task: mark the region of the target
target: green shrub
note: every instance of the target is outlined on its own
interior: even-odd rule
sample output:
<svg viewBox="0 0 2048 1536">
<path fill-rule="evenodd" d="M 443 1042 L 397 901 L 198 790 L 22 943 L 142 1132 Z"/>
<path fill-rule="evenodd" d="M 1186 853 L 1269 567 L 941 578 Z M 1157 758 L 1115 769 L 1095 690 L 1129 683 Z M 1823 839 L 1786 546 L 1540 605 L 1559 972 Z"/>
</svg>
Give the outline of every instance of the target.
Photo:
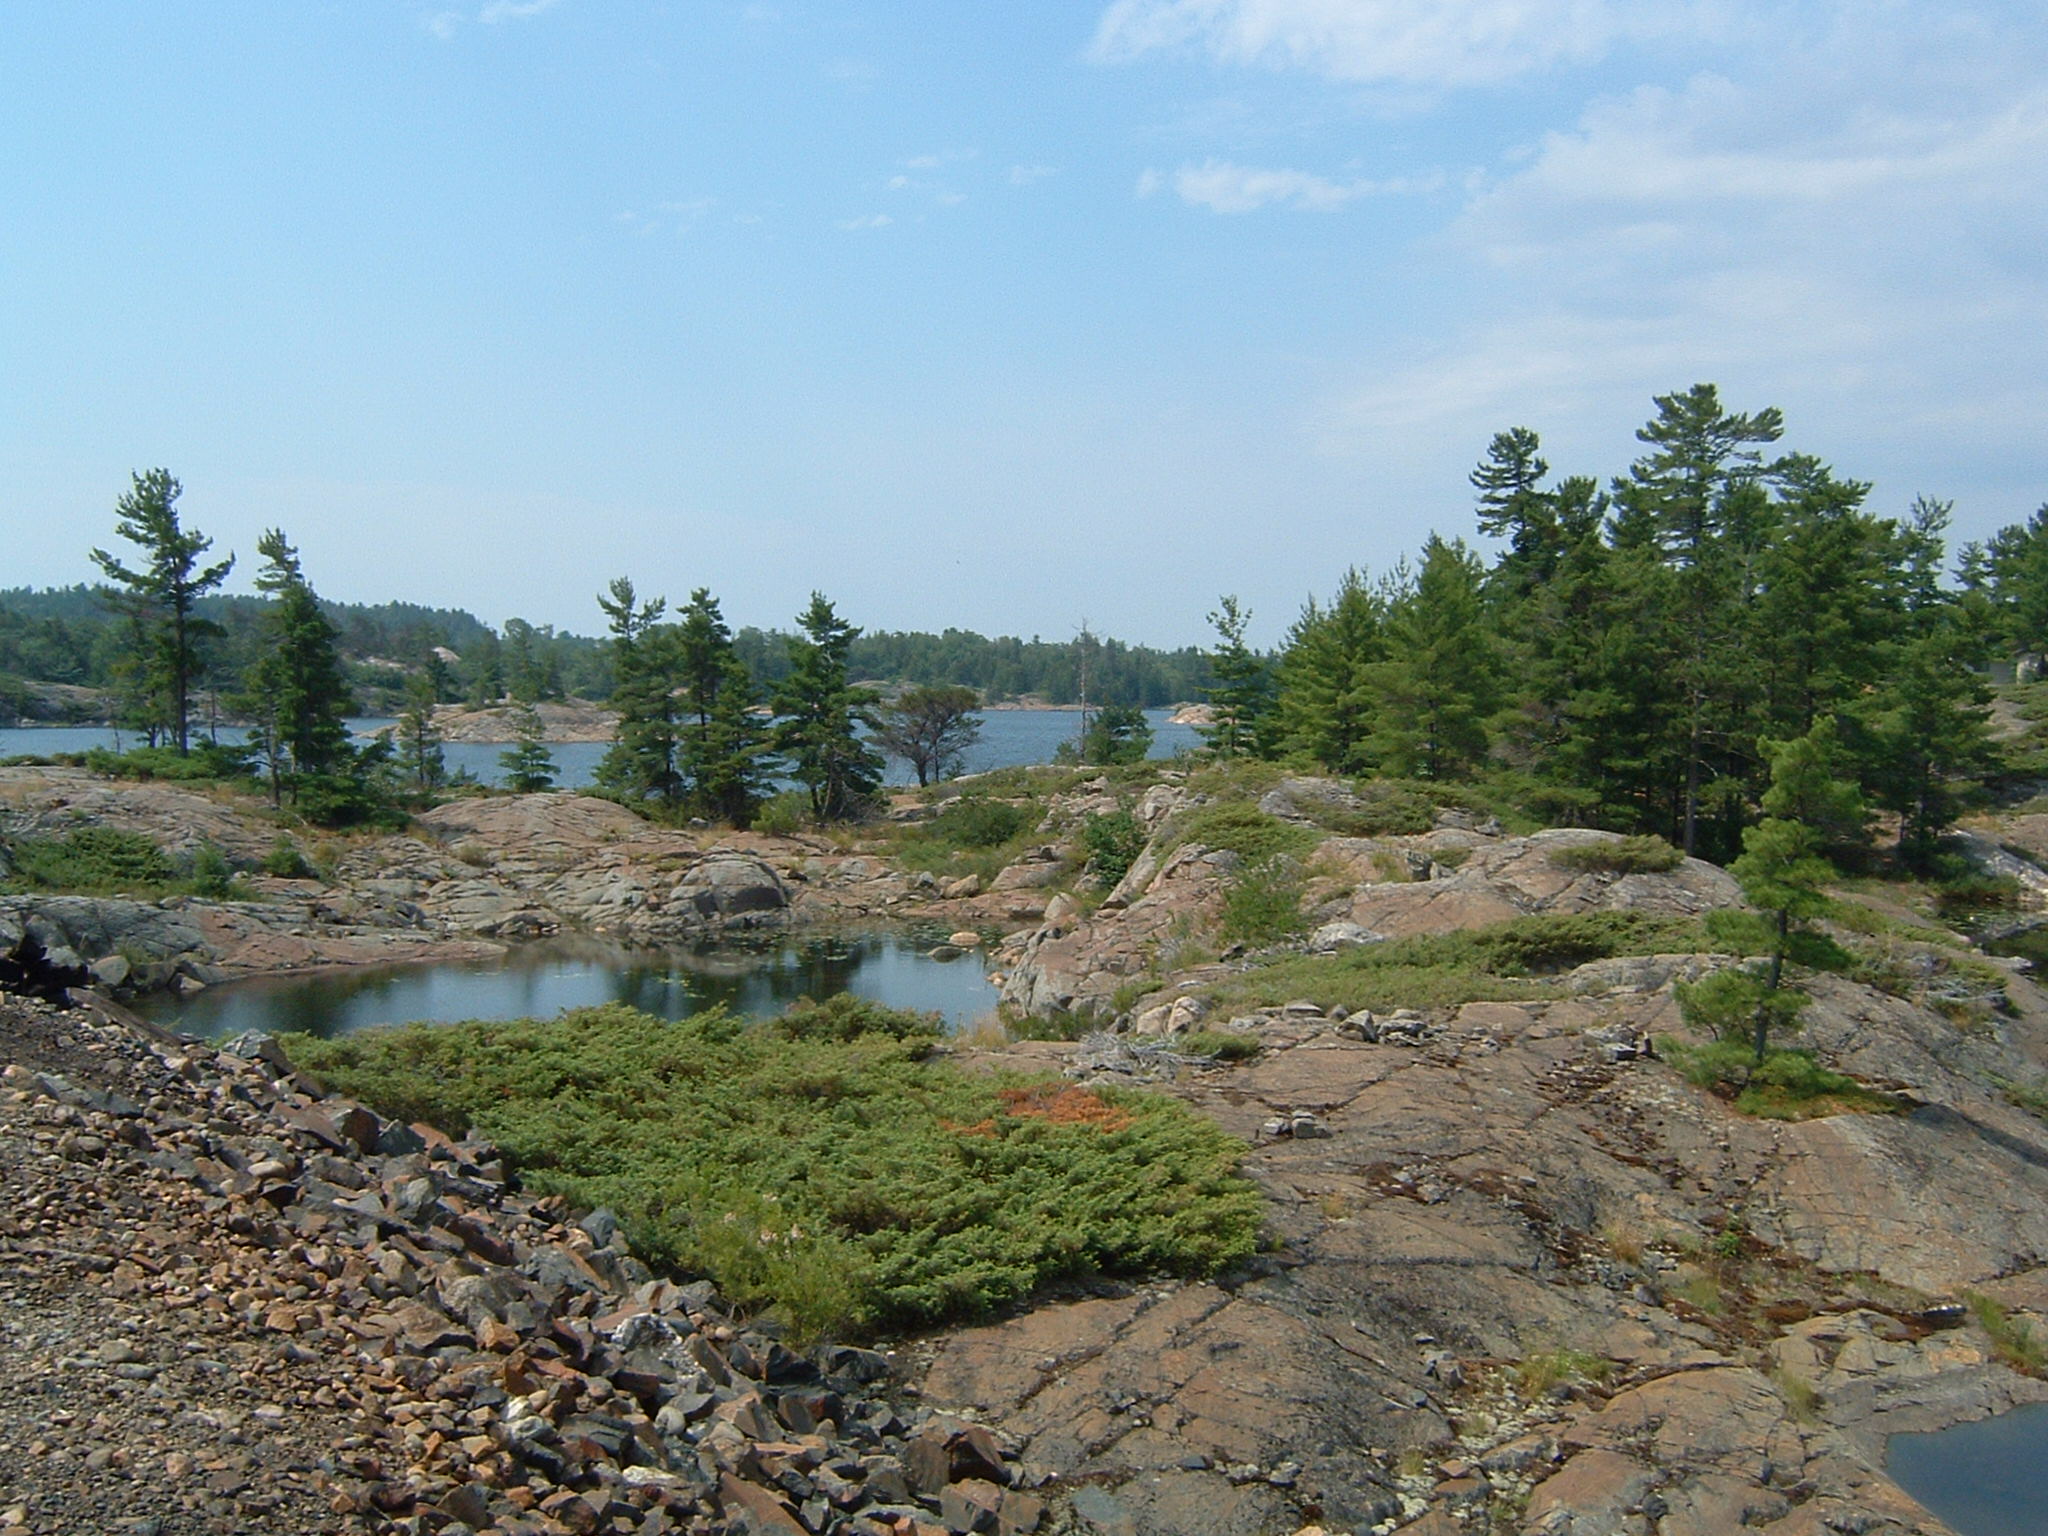
<svg viewBox="0 0 2048 1536">
<path fill-rule="evenodd" d="M 315 877 L 315 871 L 298 847 L 287 837 L 280 835 L 273 843 L 260 864 L 262 872 L 274 877 L 292 879 L 310 879 Z"/>
<path fill-rule="evenodd" d="M 1683 861 L 1682 853 L 1662 838 L 1652 835 L 1627 836 L 1616 842 L 1602 841 L 1554 849 L 1549 858 L 1556 867 L 1583 873 L 1599 872 L 1620 874 L 1663 873 L 1677 868 Z"/>
<path fill-rule="evenodd" d="M 1283 821 L 1243 801 L 1225 801 L 1203 805 L 1181 819 L 1175 829 L 1177 842 L 1234 852 L 1249 861 L 1260 861 L 1280 855 L 1304 855 L 1320 840 L 1312 829 Z"/>
<path fill-rule="evenodd" d="M 1225 884 L 1220 934 L 1224 942 L 1260 947 L 1278 943 L 1301 933 L 1307 924 L 1301 908 L 1304 884 L 1300 866 L 1294 859 L 1276 854 L 1242 866 L 1231 874 Z"/>
<path fill-rule="evenodd" d="M 143 834 L 87 825 L 58 838 L 19 838 L 12 846 L 17 880 L 32 887 L 85 893 L 146 892 L 169 886 L 176 878 L 176 870 L 161 848 Z"/>
<path fill-rule="evenodd" d="M 220 849 L 210 843 L 200 845 L 193 853 L 187 878 L 194 893 L 202 897 L 219 898 L 229 896 L 236 875 L 232 866 Z"/>
<path fill-rule="evenodd" d="M 710 1276 L 742 1306 L 773 1304 L 800 1330 L 876 1330 L 971 1315 L 1020 1299 L 1056 1278 L 1110 1272 L 1207 1274 L 1254 1251 L 1261 1199 L 1234 1171 L 1244 1147 L 1205 1119 L 1164 1096 L 965 1073 L 931 1056 L 931 1021 L 838 999 L 753 1025 L 716 1010 L 669 1024 L 618 1004 L 537 1020 L 364 1031 L 330 1041 L 287 1037 L 293 1061 L 387 1114 L 487 1134 L 509 1153 L 530 1188 L 619 1211 L 637 1250 L 654 1262 Z"/>
<path fill-rule="evenodd" d="M 1626 912 L 1526 916 L 1486 928 L 1407 938 L 1349 948 L 1330 955 L 1286 956 L 1209 989 L 1211 997 L 1232 1007 L 1276 1005 L 1303 995 L 1349 1010 L 1446 1007 L 1473 1001 L 1521 1001 L 1556 994 L 1543 978 L 1594 960 L 1620 955 L 1691 951 L 1704 947 L 1702 927 L 1696 921 Z"/>
<path fill-rule="evenodd" d="M 1820 1066 L 1810 1051 L 1769 1049 L 1761 1066 L 1755 1065 L 1751 1046 L 1729 1038 L 1698 1046 L 1667 1038 L 1658 1041 L 1658 1050 L 1690 1083 L 1731 1099 L 1737 1112 L 1765 1119 L 1802 1120 L 1840 1113 L 1900 1113 L 1905 1107 L 1897 1098 L 1872 1090 L 1851 1077 Z"/>
<path fill-rule="evenodd" d="M 752 830 L 770 835 L 790 836 L 808 829 L 812 824 L 811 806 L 808 794 L 801 790 L 786 790 L 771 797 L 758 808 L 751 823 Z"/>
<path fill-rule="evenodd" d="M 1318 818 L 1319 824 L 1348 837 L 1420 835 L 1434 828 L 1438 797 L 1434 792 L 1399 780 L 1375 780 L 1358 783 L 1354 791 L 1361 805 L 1355 808 L 1333 809 Z"/>
<path fill-rule="evenodd" d="M 248 778 L 251 772 L 246 748 L 198 741 L 183 755 L 171 746 L 141 747 L 120 754 L 105 748 L 90 748 L 84 755 L 84 766 L 103 776 L 143 781 L 202 782 Z"/>
<path fill-rule="evenodd" d="M 1088 816 L 1080 828 L 1081 841 L 1100 885 L 1105 889 L 1113 889 L 1123 878 L 1144 848 L 1147 840 L 1146 835 L 1134 816 L 1126 810 Z"/>
<path fill-rule="evenodd" d="M 1035 827 L 1043 814 L 1035 807 L 977 795 L 965 795 L 950 802 L 925 826 L 928 835 L 961 848 L 994 848 L 1003 846 Z"/>
<path fill-rule="evenodd" d="M 1042 817 L 1042 810 L 1035 800 L 1020 804 L 979 794 L 968 794 L 948 802 L 928 821 L 907 825 L 896 834 L 894 852 L 897 863 L 908 870 L 920 870 L 947 877 L 975 874 L 987 880 L 1013 859 L 1032 837 Z"/>
<path fill-rule="evenodd" d="M 1263 1046 L 1256 1034 L 1240 1031 L 1201 1031 L 1186 1035 L 1176 1042 L 1178 1050 L 1187 1055 L 1202 1056 L 1221 1062 L 1236 1062 L 1252 1059 L 1261 1053 Z"/>
</svg>

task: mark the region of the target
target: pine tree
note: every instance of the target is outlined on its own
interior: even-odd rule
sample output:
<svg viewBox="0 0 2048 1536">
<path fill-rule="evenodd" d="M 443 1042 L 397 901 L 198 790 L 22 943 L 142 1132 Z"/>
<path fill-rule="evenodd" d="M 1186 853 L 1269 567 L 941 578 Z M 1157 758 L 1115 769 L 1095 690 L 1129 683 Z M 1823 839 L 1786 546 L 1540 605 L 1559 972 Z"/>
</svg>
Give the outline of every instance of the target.
<svg viewBox="0 0 2048 1536">
<path fill-rule="evenodd" d="M 847 654 L 859 630 L 843 621 L 822 593 L 813 592 L 809 606 L 797 621 L 802 635 L 788 639 L 790 671 L 774 693 L 779 718 L 775 736 L 776 746 L 788 758 L 792 775 L 807 789 L 814 819 L 821 824 L 856 815 L 881 785 L 881 763 L 857 733 L 876 697 L 871 691 L 852 687 L 847 680 Z"/>
<path fill-rule="evenodd" d="M 1272 680 L 1267 662 L 1246 645 L 1244 637 L 1250 618 L 1233 595 L 1226 595 L 1207 617 L 1220 642 L 1210 654 L 1211 683 L 1208 692 L 1213 714 L 1212 723 L 1202 729 L 1209 750 L 1221 758 L 1259 754 L 1272 701 Z"/>
<path fill-rule="evenodd" d="M 528 794 L 544 792 L 552 787 L 557 776 L 557 766 L 545 743 L 545 727 L 533 705 L 521 705 L 512 714 L 514 745 L 500 754 L 498 759 L 505 776 L 506 787 L 515 794 Z"/>
<path fill-rule="evenodd" d="M 1773 472 L 1761 457 L 1762 448 L 1782 436 L 1782 416 L 1774 407 L 1750 416 L 1726 412 L 1711 384 L 1697 384 L 1684 394 L 1654 397 L 1658 415 L 1636 434 L 1650 449 L 1613 488 L 1618 514 L 1617 542 L 1645 543 L 1659 551 L 1674 574 L 1670 663 L 1683 695 L 1679 840 L 1686 854 L 1696 852 L 1702 797 L 1715 770 L 1708 758 L 1724 735 L 1727 691 L 1746 676 L 1744 660 L 1729 636 L 1744 573 L 1742 557 L 1752 552 L 1754 524 L 1760 512 L 1760 482 Z"/>
<path fill-rule="evenodd" d="M 301 783 L 346 773 L 353 761 L 345 718 L 352 701 L 337 645 L 337 635 L 305 577 L 297 553 L 279 529 L 266 530 L 257 547 L 265 562 L 255 585 L 273 599 L 260 628 L 263 650 L 245 675 L 244 703 L 257 718 L 252 737 L 268 764 L 274 805 L 287 787 L 296 801 Z"/>
<path fill-rule="evenodd" d="M 1959 813 L 1970 780 L 1993 769 L 1999 757 L 1989 731 L 1989 697 L 1980 673 L 1999 625 L 1983 592 L 1946 593 L 1938 583 L 1949 504 L 1922 498 L 1915 502 L 1903 534 L 1903 612 L 1878 653 L 1882 661 L 1871 689 L 1856 701 L 1856 714 L 1865 734 L 1866 770 L 1879 804 L 1900 815 L 1898 854 L 1907 867 L 1923 870 L 1931 865 L 1941 836 Z"/>
<path fill-rule="evenodd" d="M 667 605 L 662 598 L 639 601 L 631 580 L 622 576 L 609 583 L 609 596 L 597 599 L 610 624 L 611 704 L 618 717 L 615 739 L 595 771 L 598 785 L 630 799 L 654 799 L 671 806 L 681 804 L 686 790 L 680 766 L 680 715 L 676 695 L 676 646 L 673 628 L 659 623 Z"/>
<path fill-rule="evenodd" d="M 204 568 L 198 561 L 212 546 L 212 539 L 181 527 L 175 505 L 183 488 L 164 468 L 132 475 L 132 488 L 117 501 L 117 533 L 146 552 L 148 563 L 141 571 L 128 568 L 104 550 L 94 548 L 90 556 L 124 595 L 117 607 L 132 617 L 146 641 L 139 690 L 152 703 L 147 717 L 167 730 L 179 754 L 188 752 L 191 692 L 204 667 L 198 642 L 221 632 L 218 625 L 195 616 L 197 599 L 220 586 L 233 567 L 234 557 Z"/>
<path fill-rule="evenodd" d="M 1275 730 L 1282 751 L 1306 755 L 1334 773 L 1357 774 L 1369 770 L 1367 748 L 1373 710 L 1366 684 L 1367 669 L 1384 657 L 1384 621 L 1389 589 L 1369 587 L 1363 575 L 1354 568 L 1346 571 L 1332 600 L 1324 607 L 1311 598 L 1288 634 L 1276 666 Z"/>
<path fill-rule="evenodd" d="M 441 735 L 434 722 L 438 691 L 434 674 L 424 668 L 407 676 L 406 705 L 396 730 L 399 767 L 421 793 L 428 794 L 439 788 L 446 778 L 446 767 Z"/>
<path fill-rule="evenodd" d="M 1390 603 L 1384 625 L 1384 659 L 1365 669 L 1364 684 L 1373 706 L 1373 725 L 1368 744 L 1373 757 L 1391 774 L 1433 779 L 1467 776 L 1483 760 L 1488 746 L 1487 720 L 1498 700 L 1498 660 L 1480 599 L 1480 565 L 1460 540 L 1447 542 L 1433 534 L 1425 545 L 1414 585 Z"/>
</svg>

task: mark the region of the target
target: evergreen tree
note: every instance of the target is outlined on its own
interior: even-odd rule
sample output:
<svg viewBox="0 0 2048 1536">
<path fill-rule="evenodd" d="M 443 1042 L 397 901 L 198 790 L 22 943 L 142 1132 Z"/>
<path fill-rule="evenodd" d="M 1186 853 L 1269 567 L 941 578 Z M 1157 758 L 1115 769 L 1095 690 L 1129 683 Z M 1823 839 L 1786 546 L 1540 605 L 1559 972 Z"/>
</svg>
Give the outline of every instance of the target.
<svg viewBox="0 0 2048 1536">
<path fill-rule="evenodd" d="M 726 652 L 721 660 L 722 677 L 711 708 L 691 746 L 690 767 L 696 800 L 708 816 L 745 828 L 771 789 L 771 735 L 756 708 L 757 695 L 753 678 L 735 650 Z"/>
<path fill-rule="evenodd" d="M 706 588 L 695 589 L 671 636 L 674 675 L 679 679 L 683 720 L 679 734 L 679 761 L 691 800 L 703 814 L 744 827 L 767 790 L 768 735 L 754 710 L 758 694 L 717 601 Z"/>
<path fill-rule="evenodd" d="M 1898 854 L 1907 867 L 1924 870 L 1931 865 L 1941 836 L 1959 814 L 1970 779 L 1994 769 L 1998 754 L 1989 732 L 1988 694 L 1980 673 L 1999 625 L 1983 592 L 1945 593 L 1938 584 L 1949 505 L 1923 498 L 1915 501 L 1903 534 L 1903 613 L 1880 649 L 1873 687 L 1856 701 L 1867 752 L 1866 771 L 1879 804 L 1900 816 Z"/>
<path fill-rule="evenodd" d="M 1755 1066 L 1763 1066 L 1772 1029 L 1790 1024 L 1802 1000 L 1784 988 L 1784 966 L 1796 925 L 1826 912 L 1831 905 L 1824 889 L 1837 873 L 1823 853 L 1829 830 L 1862 826 L 1863 810 L 1854 782 L 1838 777 L 1834 757 L 1834 721 L 1826 717 L 1802 738 L 1764 745 L 1772 760 L 1772 785 L 1763 798 L 1764 819 L 1743 833 L 1744 853 L 1729 866 L 1748 900 L 1767 917 L 1772 935 L 1766 971 L 1753 989 L 1752 1036 Z"/>
<path fill-rule="evenodd" d="M 446 777 L 446 767 L 441 734 L 433 721 L 439 693 L 434 674 L 423 668 L 408 675 L 405 708 L 396 730 L 399 768 L 421 794 L 429 794 L 440 787 Z"/>
<path fill-rule="evenodd" d="M 255 584 L 273 600 L 261 626 L 262 651 L 246 675 L 243 702 L 256 717 L 252 738 L 267 762 L 274 805 L 287 787 L 296 801 L 301 782 L 345 773 L 353 758 L 344 718 L 351 701 L 334 630 L 305 577 L 296 552 L 279 529 L 266 530 L 257 547 L 265 562 Z"/>
<path fill-rule="evenodd" d="M 792 774 L 808 791 L 814 819 L 821 824 L 857 815 L 881 785 L 881 763 L 857 733 L 876 696 L 847 682 L 847 653 L 859 630 L 843 621 L 823 594 L 814 592 L 808 607 L 798 620 L 800 636 L 789 639 L 789 672 L 774 694 L 777 713 L 776 746 L 788 759 Z"/>
<path fill-rule="evenodd" d="M 1224 758 L 1259 754 L 1272 698 L 1272 681 L 1267 663 L 1246 645 L 1244 637 L 1251 616 L 1242 610 L 1235 595 L 1226 595 L 1206 619 L 1217 632 L 1219 643 L 1210 654 L 1211 683 L 1208 693 L 1213 713 L 1212 723 L 1202 729 L 1205 740 L 1213 754 Z"/>
<path fill-rule="evenodd" d="M 505 694 L 503 647 L 495 633 L 487 629 L 470 642 L 462 656 L 468 701 L 473 708 L 486 708 L 499 702 Z"/>
<path fill-rule="evenodd" d="M 609 595 L 597 599 L 610 624 L 611 704 L 618 716 L 615 739 L 596 769 L 595 780 L 602 787 L 631 799 L 654 799 L 671 806 L 680 804 L 686 791 L 680 765 L 680 713 L 676 695 L 676 649 L 674 630 L 660 623 L 666 599 L 639 600 L 630 578 L 616 577 L 609 585 Z"/>
<path fill-rule="evenodd" d="M 512 714 L 514 745 L 500 754 L 498 760 L 504 772 L 507 789 L 518 794 L 540 793 L 551 788 L 557 776 L 557 766 L 545 743 L 545 727 L 533 705 L 521 705 Z"/>
<path fill-rule="evenodd" d="M 1368 744 L 1373 757 L 1391 774 L 1434 779 L 1467 776 L 1485 757 L 1488 742 L 1487 721 L 1498 698 L 1498 660 L 1481 605 L 1479 563 L 1461 542 L 1430 536 L 1413 586 L 1390 602 L 1383 628 L 1384 659 L 1365 669 L 1364 684 L 1373 707 L 1373 724 Z"/>
<path fill-rule="evenodd" d="M 1487 457 L 1468 477 L 1477 494 L 1477 517 L 1481 532 L 1506 541 L 1506 547 L 1487 581 L 1489 596 L 1498 604 L 1512 608 L 1553 575 L 1564 544 L 1555 498 L 1540 489 L 1550 467 L 1539 455 L 1540 441 L 1535 431 L 1519 427 L 1495 434 L 1489 445 Z"/>
<path fill-rule="evenodd" d="M 1290 630 L 1276 666 L 1275 729 L 1283 752 L 1306 755 L 1334 773 L 1357 774 L 1369 770 L 1367 746 L 1372 724 L 1372 705 L 1366 681 L 1369 669 L 1384 657 L 1384 621 L 1389 591 L 1370 587 L 1356 568 L 1347 570 L 1327 607 L 1311 598 Z"/>
<path fill-rule="evenodd" d="M 1762 508 L 1760 482 L 1774 470 L 1762 462 L 1762 448 L 1782 436 L 1782 415 L 1775 408 L 1746 416 L 1725 411 L 1714 386 L 1700 383 L 1685 393 L 1655 397 L 1657 414 L 1636 436 L 1651 449 L 1615 485 L 1618 543 L 1646 545 L 1658 551 L 1674 574 L 1670 662 L 1684 699 L 1678 839 L 1687 854 L 1695 853 L 1703 792 L 1716 772 L 1709 756 L 1725 738 L 1728 692 L 1749 676 L 1732 624 Z"/>
<path fill-rule="evenodd" d="M 91 558 L 124 595 L 117 608 L 131 619 L 145 643 L 138 693 L 149 701 L 150 724 L 166 729 L 179 754 L 188 752 L 191 690 L 204 669 L 198 642 L 219 632 L 219 626 L 194 614 L 198 598 L 220 586 L 233 567 L 234 557 L 203 568 L 198 561 L 212 546 L 212 539 L 181 527 L 175 505 L 183 488 L 165 469 L 132 475 L 132 488 L 117 501 L 117 533 L 146 552 L 149 561 L 142 570 L 131 569 L 102 549 L 92 549 Z"/>
<path fill-rule="evenodd" d="M 1078 747 L 1078 758 L 1081 763 L 1105 766 L 1142 762 L 1149 754 L 1153 741 L 1153 731 L 1142 710 L 1131 705 L 1108 705 L 1096 711 Z"/>
</svg>

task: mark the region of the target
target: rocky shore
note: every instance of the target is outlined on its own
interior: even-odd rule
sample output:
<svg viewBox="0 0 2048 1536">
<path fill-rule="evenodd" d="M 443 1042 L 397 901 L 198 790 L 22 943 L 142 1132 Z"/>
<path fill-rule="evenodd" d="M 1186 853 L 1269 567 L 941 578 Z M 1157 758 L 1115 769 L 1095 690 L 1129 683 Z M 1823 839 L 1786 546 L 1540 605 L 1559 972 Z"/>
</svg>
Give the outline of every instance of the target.
<svg viewBox="0 0 2048 1536">
<path fill-rule="evenodd" d="M 806 1357 L 702 1290 L 641 1271 L 606 1220 L 527 1199 L 486 1146 L 453 1144 L 280 1080 L 274 1063 L 216 1054 L 40 1002 L 0 1003 L 0 1275 L 12 1372 L 0 1376 L 0 1462 L 31 1469 L 0 1504 L 0 1529 L 73 1530 L 80 1511 L 117 1507 L 142 1530 L 1025 1531 L 1075 1536 L 1279 1536 L 1290 1532 L 1577 1536 L 1946 1532 L 1883 1473 L 1884 1441 L 2048 1398 L 2039 1347 L 2048 1313 L 2048 1126 L 2030 1107 L 2048 1073 L 2048 995 L 1903 913 L 1868 915 L 1858 976 L 1815 974 L 1799 1044 L 1888 1097 L 1889 1112 L 1758 1120 L 1683 1079 L 1654 1043 L 1684 1030 L 1675 990 L 1729 956 L 1631 953 L 1559 971 L 1519 1000 L 1353 1010 L 1313 990 L 1255 1006 L 1217 1003 L 1253 964 L 1216 939 L 1241 856 L 1180 835 L 1204 798 L 1172 770 L 1134 794 L 1091 780 L 1053 797 L 1029 847 L 991 880 L 908 875 L 858 844 L 652 827 L 614 805 L 566 794 L 453 801 L 403 836 L 337 840 L 325 882 L 263 880 L 251 901 L 0 901 L 0 969 L 16 985 L 201 986 L 239 974 L 489 946 L 572 927 L 657 943 L 751 927 L 915 916 L 1007 934 L 997 961 L 1018 1012 L 1086 1017 L 1099 1034 L 957 1052 L 963 1064 L 1153 1084 L 1240 1134 L 1271 1213 L 1267 1252 L 1213 1282 L 1100 1283 L 977 1326 L 901 1342 L 892 1359 L 838 1350 Z M 1740 901 L 1726 873 L 1695 861 L 1624 874 L 1572 856 L 1609 835 L 1563 830 L 1518 837 L 1460 810 L 1404 835 L 1327 835 L 1322 823 L 1355 812 L 1342 787 L 1302 779 L 1266 791 L 1263 812 L 1318 839 L 1302 870 L 1303 954 L 1536 918 L 1616 913 L 1683 923 Z M 90 820 L 262 855 L 263 825 L 175 785 L 108 786 L 64 770 L 0 770 L 0 811 L 16 831 Z M 1084 819 L 1128 808 L 1149 843 L 1092 907 L 1073 888 Z M 1244 1037 L 1234 1065 L 1188 1051 L 1194 1031 Z"/>
<path fill-rule="evenodd" d="M 271 1046 L 218 1051 L 157 1035 L 113 1010 L 0 999 L 0 1417 L 0 1529 L 28 1536 L 98 1530 L 165 1536 L 204 1532 L 486 1532 L 509 1536 L 743 1532 L 910 1536 L 987 1531 L 1028 1536 L 1044 1519 L 1043 1475 L 1022 1467 L 987 1429 L 904 1398 L 890 1356 L 850 1347 L 793 1348 L 773 1326 L 732 1316 L 709 1285 L 658 1280 L 628 1254 L 607 1213 L 575 1213 L 517 1192 L 494 1148 L 391 1122 L 292 1078 Z"/>
</svg>

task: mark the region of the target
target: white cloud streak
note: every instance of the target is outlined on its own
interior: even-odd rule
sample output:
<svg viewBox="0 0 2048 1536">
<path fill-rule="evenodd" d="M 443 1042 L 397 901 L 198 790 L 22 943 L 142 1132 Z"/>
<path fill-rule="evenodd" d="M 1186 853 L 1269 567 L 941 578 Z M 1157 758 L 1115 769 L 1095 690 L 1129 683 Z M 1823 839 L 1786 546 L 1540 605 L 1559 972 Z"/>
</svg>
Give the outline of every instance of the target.
<svg viewBox="0 0 2048 1536">
<path fill-rule="evenodd" d="M 1650 35 L 1697 32 L 1708 24 L 1709 11 L 1701 3 L 1627 4 L 1620 0 L 1114 0 L 1099 20 L 1091 53 L 1100 62 L 1127 62 L 1156 52 L 1198 49 L 1224 63 L 1300 68 L 1338 80 L 1432 88 L 1493 83 L 1563 63 L 1595 60 L 1623 40 Z"/>
<path fill-rule="evenodd" d="M 1213 159 L 1198 166 L 1184 166 L 1173 174 L 1170 185 L 1183 202 L 1222 214 L 1245 214 L 1274 205 L 1307 212 L 1334 212 L 1361 198 L 1429 190 L 1441 184 L 1441 177 L 1404 178 L 1382 181 L 1359 179 L 1341 183 L 1300 170 L 1256 168 Z M 1140 197 L 1153 195 L 1166 181 L 1157 172 L 1148 170 L 1139 179 L 1137 191 Z"/>
<path fill-rule="evenodd" d="M 554 7 L 559 0 L 491 0 L 479 12 L 478 21 L 486 25 L 497 25 L 509 20 L 525 19 L 542 13 Z"/>
</svg>

